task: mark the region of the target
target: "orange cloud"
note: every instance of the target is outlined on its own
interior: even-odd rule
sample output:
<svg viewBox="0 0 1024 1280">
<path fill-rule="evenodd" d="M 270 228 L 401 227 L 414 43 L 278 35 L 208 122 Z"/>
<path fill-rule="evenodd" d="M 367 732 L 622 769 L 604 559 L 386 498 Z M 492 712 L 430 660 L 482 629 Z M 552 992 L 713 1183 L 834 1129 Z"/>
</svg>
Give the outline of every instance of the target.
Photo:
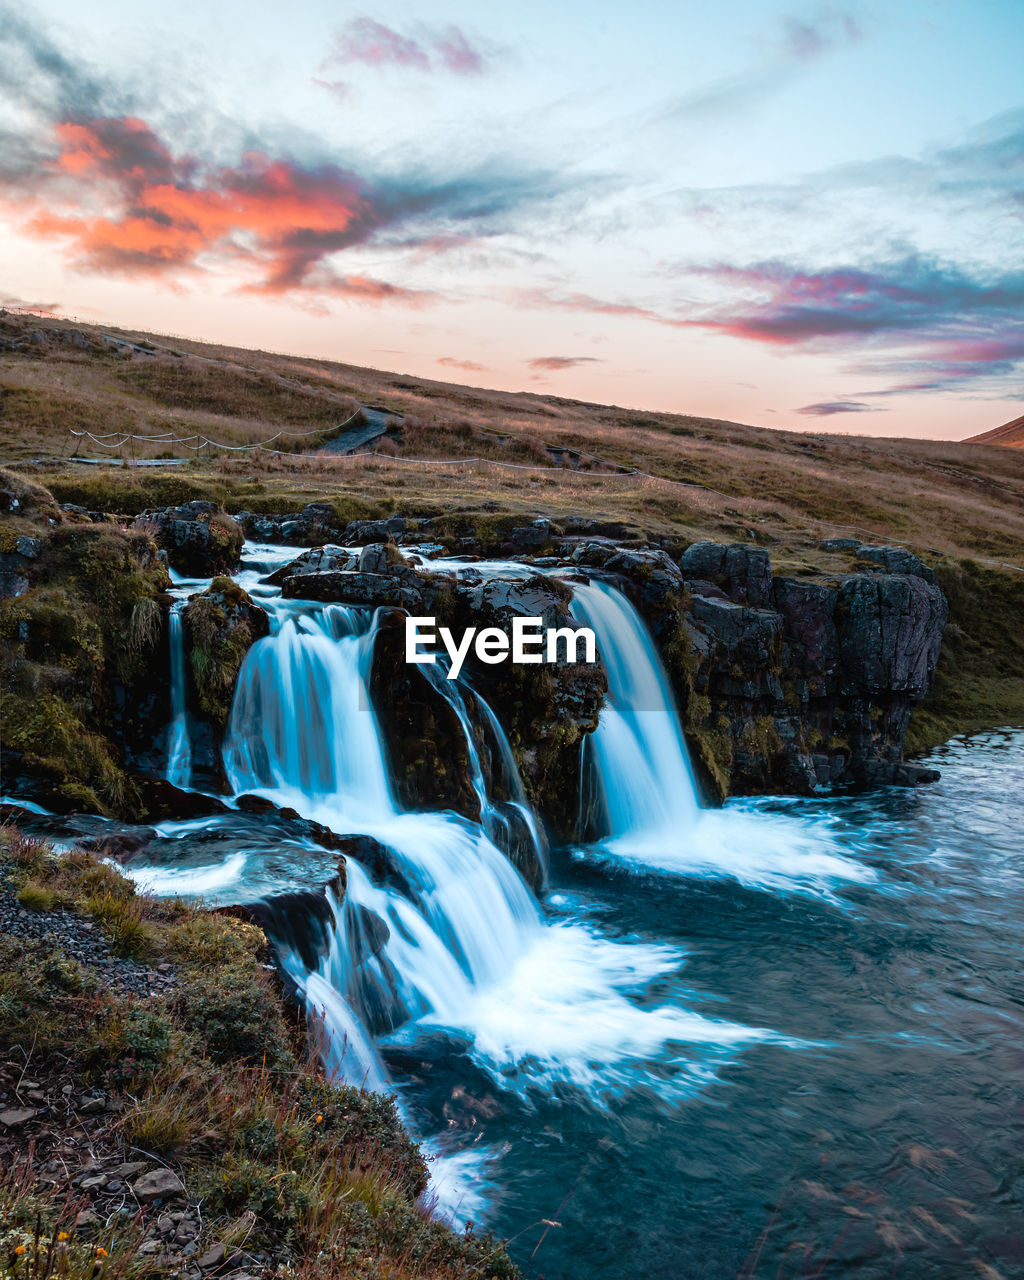
<svg viewBox="0 0 1024 1280">
<path fill-rule="evenodd" d="M 187 154 L 177 155 L 141 119 L 121 117 L 62 122 L 54 128 L 59 152 L 31 195 L 14 200 L 25 232 L 41 240 L 66 242 L 75 263 L 85 270 L 130 276 L 156 276 L 174 283 L 181 274 L 201 272 L 218 260 L 255 271 L 259 278 L 243 287 L 266 295 L 313 291 L 365 300 L 423 301 L 431 295 L 360 275 L 338 275 L 326 262 L 330 255 L 369 240 L 380 229 L 395 224 L 430 201 L 430 194 L 376 190 L 354 173 L 331 163 L 310 167 L 255 151 L 244 154 L 237 166 L 209 166 Z"/>
</svg>

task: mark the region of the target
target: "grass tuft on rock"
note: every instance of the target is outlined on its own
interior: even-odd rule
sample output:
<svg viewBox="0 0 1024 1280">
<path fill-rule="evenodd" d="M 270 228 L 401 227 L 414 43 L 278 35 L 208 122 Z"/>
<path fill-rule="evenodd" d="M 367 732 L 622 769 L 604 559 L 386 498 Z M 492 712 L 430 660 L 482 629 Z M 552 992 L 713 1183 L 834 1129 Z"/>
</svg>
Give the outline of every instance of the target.
<svg viewBox="0 0 1024 1280">
<path fill-rule="evenodd" d="M 504 1247 L 489 1235 L 456 1231 L 432 1218 L 420 1199 L 427 1185 L 427 1164 L 403 1127 L 393 1098 L 327 1082 L 311 1054 L 303 1025 L 285 1006 L 276 980 L 264 965 L 269 946 L 261 930 L 242 919 L 140 895 L 112 869 L 80 850 L 61 855 L 9 826 L 0 828 L 0 896 L 35 886 L 67 904 L 62 926 L 91 923 L 115 950 L 129 921 L 145 927 L 149 962 L 173 969 L 173 980 L 126 959 L 96 963 L 94 949 L 74 955 L 78 940 L 15 936 L 0 923 L 0 1053 L 30 1064 L 34 1079 L 69 1080 L 69 1123 L 64 1131 L 51 1104 L 49 1118 L 15 1131 L 19 1148 L 0 1178 L 0 1273 L 13 1262 L 12 1278 L 81 1275 L 82 1279 L 182 1274 L 187 1263 L 173 1237 L 161 1234 L 163 1202 L 110 1211 L 102 1188 L 73 1188 L 75 1133 L 86 1125 L 89 1171 L 116 1171 L 125 1162 L 172 1172 L 184 1187 L 176 1205 L 196 1220 L 193 1258 L 221 1247 L 232 1268 L 265 1279 L 282 1275 L 310 1280 L 517 1280 Z M 46 1169 L 49 1150 L 61 1151 L 57 1180 Z"/>
</svg>

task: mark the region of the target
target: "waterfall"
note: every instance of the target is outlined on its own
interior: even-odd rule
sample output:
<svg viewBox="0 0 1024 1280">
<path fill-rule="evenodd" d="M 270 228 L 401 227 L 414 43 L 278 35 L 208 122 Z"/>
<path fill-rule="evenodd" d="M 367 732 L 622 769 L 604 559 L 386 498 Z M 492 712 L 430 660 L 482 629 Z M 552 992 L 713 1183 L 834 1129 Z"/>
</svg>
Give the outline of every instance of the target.
<svg viewBox="0 0 1024 1280">
<path fill-rule="evenodd" d="M 168 730 L 167 763 L 167 780 L 178 788 L 187 789 L 191 781 L 191 747 L 186 702 L 186 658 L 184 642 L 182 613 L 187 603 L 186 599 L 175 601 L 171 608 L 168 617 L 168 628 L 170 655 L 170 686 L 172 719 Z"/>
<path fill-rule="evenodd" d="M 472 696 L 479 717 L 500 766 L 500 779 L 509 796 L 503 801 L 494 800 L 488 785 L 475 726 L 467 706 L 462 684 L 447 679 L 447 663 L 439 661 L 420 669 L 433 688 L 451 706 L 459 720 L 468 749 L 471 781 L 480 806 L 481 822 L 490 839 L 525 873 L 529 869 L 531 879 L 540 888 L 547 880 L 547 844 L 527 799 L 520 774 L 503 728 L 486 700 L 473 689 Z M 491 775 L 495 772 L 492 760 Z"/>
<path fill-rule="evenodd" d="M 605 823 L 597 844 L 600 851 L 644 867 L 696 876 L 731 877 L 759 889 L 806 892 L 829 897 L 834 883 L 872 880 L 875 873 L 854 860 L 838 855 L 822 823 L 808 823 L 783 814 L 753 813 L 736 804 L 720 810 L 703 810 L 670 686 L 649 631 L 624 595 L 608 584 L 596 581 L 574 584 L 573 615 L 594 630 L 609 679 L 608 695 L 597 729 L 586 742 L 586 754 Z"/>
<path fill-rule="evenodd" d="M 523 1095 L 568 1081 L 600 1102 L 641 1076 L 649 1087 L 662 1091 L 696 1088 L 706 1069 L 697 1060 L 771 1034 L 695 1014 L 641 993 L 678 971 L 684 960 L 679 949 L 635 940 L 615 941 L 575 919 L 548 919 L 513 864 L 501 853 L 487 827 L 504 806 L 529 810 L 500 726 L 474 693 L 511 799 L 495 803 L 490 796 L 466 699 L 442 682 L 466 734 L 483 820 L 481 825 L 449 811 L 405 813 L 395 798 L 386 773 L 387 752 L 368 692 L 376 623 L 366 610 L 266 598 L 274 614 L 272 634 L 252 646 L 240 674 L 224 749 L 225 770 L 236 794 L 257 793 L 339 832 L 372 836 L 384 849 L 384 872 L 347 857 L 344 895 L 327 890 L 327 933 L 314 958 L 287 936 L 275 937 L 279 956 L 327 1040 L 322 1056 L 330 1071 L 349 1081 L 383 1088 L 389 1080 L 379 1044 L 432 1029 L 455 1036 L 498 1087 Z M 669 1067 L 649 1068 L 669 1045 Z"/>
<path fill-rule="evenodd" d="M 335 605 L 287 616 L 277 631 L 253 646 L 240 675 L 224 750 L 225 770 L 236 794 L 257 793 L 339 831 L 370 834 L 390 850 L 408 894 L 373 884 L 363 869 L 350 859 L 344 905 L 334 904 L 335 927 L 329 953 L 322 961 L 318 980 L 300 981 L 308 999 L 319 1005 L 332 1040 L 357 1041 L 349 1018 L 380 1031 L 426 1014 L 447 1022 L 457 1020 L 471 985 L 497 981 L 540 924 L 540 910 L 522 879 L 480 827 L 453 813 L 405 814 L 398 805 L 387 778 L 385 742 L 367 693 L 376 627 L 367 612 Z M 374 950 L 355 937 L 368 918 L 379 922 Z M 344 1002 L 322 1001 L 326 983 Z M 360 1069 L 366 1054 L 355 1055 Z"/>
<path fill-rule="evenodd" d="M 573 616 L 594 630 L 609 679 L 608 697 L 597 729 L 586 743 L 606 822 L 605 838 L 619 851 L 639 856 L 643 851 L 683 840 L 699 820 L 700 808 L 697 789 L 672 694 L 652 640 L 641 619 L 623 595 L 606 583 L 574 583 Z"/>
</svg>

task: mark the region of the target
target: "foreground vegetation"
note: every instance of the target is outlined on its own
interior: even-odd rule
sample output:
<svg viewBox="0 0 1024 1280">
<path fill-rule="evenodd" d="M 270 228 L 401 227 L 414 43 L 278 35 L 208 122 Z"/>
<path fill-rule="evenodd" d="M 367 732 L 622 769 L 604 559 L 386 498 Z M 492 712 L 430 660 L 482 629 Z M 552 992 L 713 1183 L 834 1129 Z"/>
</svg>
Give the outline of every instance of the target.
<svg viewBox="0 0 1024 1280">
<path fill-rule="evenodd" d="M 428 1167 L 402 1127 L 393 1099 L 327 1083 L 309 1053 L 305 1028 L 288 1016 L 267 964 L 267 938 L 244 920 L 138 895 L 130 883 L 88 852 L 55 855 L 50 846 L 0 826 L 0 1055 L 8 1059 L 6 1107 L 42 1100 L 45 1091 L 79 1100 L 77 1115 L 62 1124 L 51 1105 L 23 1122 L 10 1109 L 0 1115 L 5 1172 L 0 1177 L 0 1274 L 21 1280 L 57 1275 L 86 1278 L 179 1273 L 198 1256 L 205 1271 L 260 1275 L 458 1280 L 513 1280 L 517 1273 L 493 1238 L 449 1229 L 421 1205 Z M 155 1167 L 165 1189 L 154 1199 L 136 1182 L 112 1208 L 107 1175 Z M 104 955 L 78 941 L 97 928 L 106 940 Z M 183 1254 L 181 1220 L 196 1229 Z M 18 923 L 26 918 L 43 926 L 35 931 Z"/>
</svg>

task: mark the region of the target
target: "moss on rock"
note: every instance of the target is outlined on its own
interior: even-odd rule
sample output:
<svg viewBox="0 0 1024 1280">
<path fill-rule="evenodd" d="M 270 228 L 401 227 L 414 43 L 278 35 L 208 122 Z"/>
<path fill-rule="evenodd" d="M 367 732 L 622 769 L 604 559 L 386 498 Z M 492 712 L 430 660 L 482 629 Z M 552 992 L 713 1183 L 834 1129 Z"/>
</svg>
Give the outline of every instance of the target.
<svg viewBox="0 0 1024 1280">
<path fill-rule="evenodd" d="M 145 532 L 124 530 L 112 525 L 50 525 L 55 504 L 33 490 L 29 497 L 40 518 L 32 527 L 40 548 L 27 570 L 29 587 L 20 595 L 0 602 L 0 683 L 4 698 L 4 753 L 7 772 L 36 790 L 40 798 L 65 811 L 81 809 L 130 818 L 138 799 L 117 743 L 115 703 L 118 692 L 134 687 L 147 676 L 164 628 L 157 596 L 167 583 L 166 569 L 152 540 Z"/>
<path fill-rule="evenodd" d="M 232 578 L 216 577 L 207 590 L 191 599 L 183 614 L 192 680 L 199 709 L 222 734 L 226 727 L 240 669 L 250 646 L 269 632 L 268 616 Z"/>
</svg>

